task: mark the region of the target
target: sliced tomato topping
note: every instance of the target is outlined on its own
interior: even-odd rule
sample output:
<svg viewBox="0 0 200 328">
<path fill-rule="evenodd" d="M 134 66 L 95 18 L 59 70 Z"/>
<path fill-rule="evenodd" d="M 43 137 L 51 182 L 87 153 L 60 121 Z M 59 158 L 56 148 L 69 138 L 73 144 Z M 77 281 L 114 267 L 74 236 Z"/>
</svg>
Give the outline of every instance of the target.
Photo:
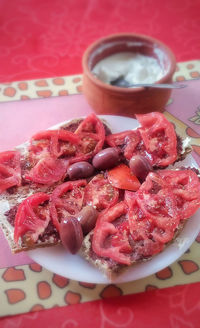
<svg viewBox="0 0 200 328">
<path fill-rule="evenodd" d="M 162 170 L 155 172 L 150 172 L 145 181 L 136 193 L 126 192 L 125 195 L 125 200 L 129 208 L 129 222 L 132 236 L 134 240 L 145 240 L 149 239 L 164 244 L 173 239 L 174 233 L 183 219 L 188 218 L 196 212 L 200 205 L 200 183 L 198 177 L 194 171 L 185 169 L 187 170 Z"/>
<path fill-rule="evenodd" d="M 100 211 L 104 209 L 112 206 L 117 203 L 119 195 L 119 191 L 109 183 L 108 179 L 104 178 L 103 174 L 98 174 L 100 175 L 95 176 L 88 184 L 85 189 L 84 203 L 88 205 L 91 205 L 95 207 Z"/>
<path fill-rule="evenodd" d="M 111 134 L 106 137 L 106 143 L 112 147 L 119 147 L 123 150 L 125 158 L 127 158 L 129 161 L 133 154 L 137 152 L 137 147 L 140 142 L 141 142 L 141 138 L 140 133 L 136 130 L 128 130 L 126 131 L 114 134 Z"/>
<path fill-rule="evenodd" d="M 130 168 L 126 165 L 125 164 L 121 164 L 116 167 L 108 171 L 108 179 L 111 184 L 115 187 L 120 189 L 124 189 L 134 191 L 138 190 L 140 186 L 140 183 L 136 176 L 134 176 L 131 172 Z"/>
<path fill-rule="evenodd" d="M 102 149 L 105 139 L 105 129 L 102 122 L 101 121 L 95 114 L 91 114 L 82 121 L 76 130 L 75 133 L 80 139 L 79 145 L 77 149 L 76 155 L 72 158 L 71 159 L 71 163 L 75 162 L 88 160 Z"/>
<path fill-rule="evenodd" d="M 129 208 L 128 213 L 129 222 L 131 235 L 134 241 L 143 241 L 150 240 L 154 242 L 154 244 L 148 242 L 148 245 L 155 246 L 155 251 L 160 249 L 161 245 L 159 244 L 165 244 L 173 238 L 175 229 L 176 229 L 179 223 L 179 217 L 176 211 L 170 210 L 170 215 L 168 211 L 169 207 L 168 201 L 163 199 L 159 197 L 152 197 L 149 195 L 143 199 L 139 192 L 135 193 L 128 193 L 128 191 L 125 195 L 125 200 Z M 174 216 L 170 216 L 172 211 L 174 212 Z M 151 255 L 156 253 L 152 253 Z M 159 245 L 155 244 L 158 243 Z"/>
<path fill-rule="evenodd" d="M 136 117 L 142 126 L 139 129 L 146 151 L 152 156 L 152 164 L 158 166 L 164 167 L 175 162 L 177 158 L 177 139 L 175 131 L 173 125 L 165 117 L 162 113 L 155 112 L 142 115 L 136 115 Z"/>
<path fill-rule="evenodd" d="M 132 238 L 136 241 L 141 240 L 145 240 L 149 238 L 150 238 L 150 233 L 152 228 L 151 224 L 151 220 L 150 222 L 149 219 L 141 209 L 137 202 L 137 193 L 126 191 L 125 194 L 125 201 L 128 207 L 128 217 L 129 221 L 130 231 Z"/>
<path fill-rule="evenodd" d="M 182 219 L 191 217 L 197 210 L 200 206 L 200 182 L 198 177 L 196 173 L 189 169 L 184 170 L 170 170 L 158 171 L 159 175 L 165 183 L 167 188 L 171 189 L 175 198 L 176 206 L 180 213 Z"/>
<path fill-rule="evenodd" d="M 21 176 L 20 157 L 20 153 L 17 151 L 7 151 L 0 153 L 0 193 L 1 193 L 11 187 L 16 186 L 20 186 L 21 184 Z"/>
<path fill-rule="evenodd" d="M 41 235 L 49 224 L 50 218 L 48 204 L 45 203 L 49 200 L 49 195 L 44 193 L 40 192 L 29 197 L 22 202 L 19 206 L 16 215 L 15 220 L 14 235 L 14 239 L 17 244 L 21 236 L 28 246 L 36 242 L 37 242 L 39 235 Z"/>
<path fill-rule="evenodd" d="M 96 227 L 95 226 L 92 242 L 92 247 L 94 252 L 101 257 L 109 258 L 119 263 L 127 265 L 131 265 L 130 254 L 131 250 L 132 250 L 128 240 L 128 231 L 124 226 L 124 220 L 122 219 L 121 227 L 118 220 L 118 226 L 116 226 L 114 221 L 127 214 L 127 207 L 125 202 L 121 202 L 102 212 L 98 217 Z"/>
<path fill-rule="evenodd" d="M 78 180 L 76 181 L 69 181 L 62 184 L 57 187 L 53 192 L 51 196 L 50 209 L 51 217 L 54 225 L 59 232 L 60 229 L 60 222 L 66 217 L 70 215 L 76 215 L 82 209 L 83 203 L 84 193 L 84 189 L 87 183 L 86 180 Z"/>
<path fill-rule="evenodd" d="M 50 157 L 46 157 L 42 159 L 41 159 L 30 171 L 29 173 L 25 175 L 25 179 L 28 180 L 41 184 L 51 185 L 63 179 L 64 179 L 69 163 L 68 160 L 62 159 L 57 159 Z"/>
<path fill-rule="evenodd" d="M 73 156 L 76 152 L 76 146 L 80 140 L 78 136 L 71 132 L 63 129 L 58 130 L 51 130 L 41 131 L 34 135 L 31 140 L 31 144 L 29 148 L 30 154 L 30 159 L 31 163 L 35 164 L 41 159 L 47 156 L 50 156 L 55 158 L 64 157 L 69 157 Z"/>
<path fill-rule="evenodd" d="M 106 143 L 112 147 L 121 146 L 122 146 L 126 145 L 128 138 L 135 138 L 136 134 L 136 131 L 134 130 L 126 130 L 128 131 L 118 132 L 120 133 L 111 134 L 107 136 L 106 137 Z"/>
<path fill-rule="evenodd" d="M 168 186 L 164 186 L 164 181 L 155 173 L 150 173 L 145 182 L 141 186 L 137 193 L 132 196 L 133 204 L 131 200 L 130 194 L 126 193 L 125 195 L 125 199 L 128 200 L 130 210 L 129 214 L 132 226 L 137 234 L 140 230 L 137 225 L 144 228 L 144 233 L 146 233 L 146 239 L 149 238 L 159 242 L 166 243 L 172 239 L 175 231 L 179 224 L 180 220 L 180 214 L 177 208 L 175 199 L 174 195 L 172 191 Z M 133 221 L 131 217 L 135 217 Z M 137 211 L 138 215 L 134 212 Z"/>
</svg>

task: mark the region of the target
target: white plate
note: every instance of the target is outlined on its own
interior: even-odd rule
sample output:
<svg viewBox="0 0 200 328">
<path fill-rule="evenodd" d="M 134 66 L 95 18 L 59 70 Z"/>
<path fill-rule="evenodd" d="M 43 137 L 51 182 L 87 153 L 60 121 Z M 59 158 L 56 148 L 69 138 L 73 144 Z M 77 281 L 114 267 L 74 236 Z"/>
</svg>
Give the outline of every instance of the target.
<svg viewBox="0 0 200 328">
<path fill-rule="evenodd" d="M 60 246 L 51 247 L 29 251 L 29 256 L 35 261 L 47 269 L 62 276 L 75 280 L 93 283 L 106 284 L 111 283 L 98 269 L 94 267 L 78 255 L 72 255 L 70 254 Z M 193 217 L 189 219 L 181 232 L 174 242 L 165 248 L 163 252 L 155 256 L 149 261 L 136 264 L 129 268 L 114 281 L 116 283 L 120 283 L 127 282 L 143 278 L 157 272 L 176 261 L 190 246 L 197 236 L 200 229 L 200 209 Z M 110 116 L 99 116 L 106 120 L 112 128 L 112 132 L 118 132 L 135 128 L 139 125 L 136 120 L 130 118 L 115 116 Z M 199 167 L 190 154 L 185 161 L 177 163 L 176 166 L 190 166 Z"/>
</svg>

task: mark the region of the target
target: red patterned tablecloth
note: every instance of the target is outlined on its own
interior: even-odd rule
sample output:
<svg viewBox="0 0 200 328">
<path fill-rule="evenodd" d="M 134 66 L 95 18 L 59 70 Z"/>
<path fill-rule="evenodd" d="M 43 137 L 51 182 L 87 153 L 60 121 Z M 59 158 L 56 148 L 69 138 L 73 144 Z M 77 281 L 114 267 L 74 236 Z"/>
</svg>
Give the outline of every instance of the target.
<svg viewBox="0 0 200 328">
<path fill-rule="evenodd" d="M 193 59 L 199 59 L 200 53 L 200 18 L 199 11 L 200 7 L 199 0 L 170 0 L 166 1 L 154 0 L 55 0 L 22 0 L 12 1 L 0 0 L 0 81 L 5 82 L 67 75 L 81 73 L 81 57 L 86 47 L 92 42 L 101 37 L 112 33 L 125 32 L 135 32 L 149 35 L 164 41 L 174 52 L 178 62 Z"/>
<path fill-rule="evenodd" d="M 136 0 L 132 1 L 114 0 L 47 0 L 42 2 L 38 0 L 24 0 L 12 1 L 0 0 L 0 58 L 1 62 L 0 73 L 0 91 L 1 101 L 9 101 L 16 97 L 20 99 L 35 98 L 34 91 L 39 98 L 57 95 L 67 95 L 69 90 L 65 87 L 66 77 L 45 82 L 43 78 L 65 76 L 70 74 L 81 73 L 81 58 L 84 50 L 92 42 L 98 38 L 108 34 L 120 32 L 136 32 L 150 35 L 163 41 L 171 47 L 175 54 L 178 61 L 185 61 L 200 58 L 200 35 L 199 31 L 200 23 L 200 0 L 171 0 L 163 2 L 159 0 Z M 93 327 L 97 328 L 126 327 L 151 327 L 169 327 L 176 328 L 199 327 L 200 291 L 200 282 L 166 289 L 155 289 L 155 286 L 150 286 L 147 292 L 133 295 L 121 296 L 121 290 L 110 285 L 109 292 L 103 294 L 104 299 L 80 304 L 75 304 L 80 301 L 76 294 L 68 294 L 68 304 L 73 305 L 60 307 L 55 303 L 52 309 L 38 312 L 42 307 L 36 304 L 34 310 L 37 312 L 0 319 L 0 327 L 35 327 L 36 321 L 39 328 L 43 326 L 68 328 L 75 327 Z M 200 71 L 195 65 L 199 66 L 199 61 L 184 64 L 187 69 L 187 79 L 200 77 Z M 197 281 L 189 278 L 199 270 L 198 264 L 196 268 L 185 266 L 188 282 Z M 195 143 L 197 152 L 199 154 L 198 133 L 190 127 L 189 132 Z M 199 124 L 199 110 L 197 106 L 190 124 Z M 77 89 L 74 93 L 81 90 L 81 81 L 79 75 L 74 85 Z M 186 77 L 180 73 L 177 78 L 180 81 Z M 0 298 L 0 309 L 4 298 L 3 294 Z M 29 79 L 39 79 L 33 82 L 25 81 Z M 197 94 L 194 94 L 196 100 L 200 102 Z M 10 81 L 20 81 L 13 84 L 9 84 Z M 37 91 L 33 86 L 37 81 Z M 166 271 L 163 277 L 168 280 Z M 56 86 L 52 90 L 51 83 Z M 88 285 L 88 294 L 91 289 Z"/>
</svg>

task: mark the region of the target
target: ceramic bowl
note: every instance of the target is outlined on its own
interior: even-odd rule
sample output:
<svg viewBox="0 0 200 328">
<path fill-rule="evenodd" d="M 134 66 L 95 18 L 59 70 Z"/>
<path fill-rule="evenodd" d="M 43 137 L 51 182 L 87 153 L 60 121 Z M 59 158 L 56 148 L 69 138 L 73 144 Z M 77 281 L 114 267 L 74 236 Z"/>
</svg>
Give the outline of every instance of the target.
<svg viewBox="0 0 200 328">
<path fill-rule="evenodd" d="M 96 63 L 106 57 L 119 52 L 131 52 L 153 57 L 157 60 L 164 71 L 163 77 L 154 83 L 168 83 L 172 82 L 172 78 L 176 67 L 176 62 L 174 54 L 172 52 L 166 45 L 159 41 L 148 36 L 133 34 L 115 34 L 98 40 L 88 47 L 83 56 L 83 93 L 90 105 L 97 114 L 103 114 L 120 115 L 134 117 L 135 114 L 140 113 L 142 114 L 154 111 L 158 111 L 163 112 L 166 104 L 171 94 L 171 90 L 167 89 L 143 88 L 145 87 L 133 88 L 123 88 L 107 84 L 98 79 L 92 72 L 92 70 Z"/>
</svg>

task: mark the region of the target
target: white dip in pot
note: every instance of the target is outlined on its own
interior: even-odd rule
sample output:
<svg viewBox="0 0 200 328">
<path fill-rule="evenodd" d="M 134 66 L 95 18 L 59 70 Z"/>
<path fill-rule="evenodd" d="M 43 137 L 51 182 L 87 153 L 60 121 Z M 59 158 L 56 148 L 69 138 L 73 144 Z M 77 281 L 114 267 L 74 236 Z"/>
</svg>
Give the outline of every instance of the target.
<svg viewBox="0 0 200 328">
<path fill-rule="evenodd" d="M 103 82 L 109 84 L 114 81 L 120 77 L 122 77 L 131 84 L 146 83 L 153 83 L 158 80 L 159 80 L 163 77 L 165 73 L 164 69 L 160 66 L 158 62 L 155 58 L 143 55 L 137 53 L 127 52 L 120 52 L 107 57 L 101 60 L 96 64 L 92 70 L 92 73 L 99 79 Z"/>
</svg>

